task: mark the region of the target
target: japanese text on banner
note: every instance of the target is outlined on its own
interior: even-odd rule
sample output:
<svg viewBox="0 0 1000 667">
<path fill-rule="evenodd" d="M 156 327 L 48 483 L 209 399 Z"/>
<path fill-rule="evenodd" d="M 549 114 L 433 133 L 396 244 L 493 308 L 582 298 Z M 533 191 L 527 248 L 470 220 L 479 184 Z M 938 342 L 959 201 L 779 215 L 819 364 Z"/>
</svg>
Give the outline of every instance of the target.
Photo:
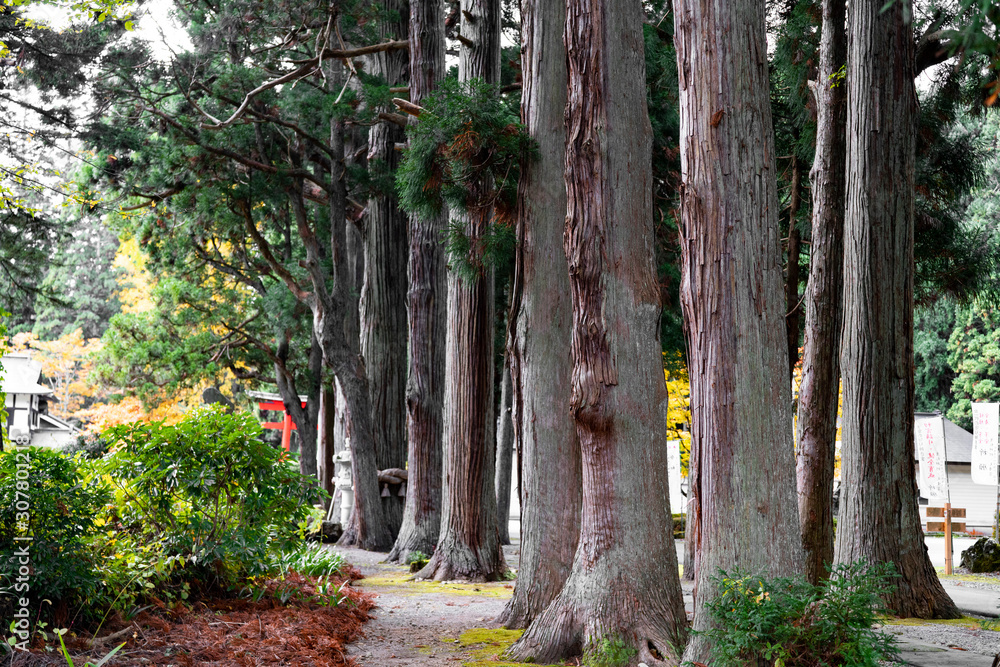
<svg viewBox="0 0 1000 667">
<path fill-rule="evenodd" d="M 971 456 L 971 476 L 973 483 L 985 485 L 996 486 L 998 479 L 998 455 L 1000 455 L 1000 438 L 998 432 L 998 423 L 1000 423 L 1000 403 L 972 403 L 973 429 L 973 444 Z"/>
<path fill-rule="evenodd" d="M 922 494 L 929 499 L 948 500 L 948 484 L 946 464 L 944 426 L 944 418 L 939 416 L 916 421 L 915 428 L 915 437 L 920 467 L 920 486 Z"/>
</svg>

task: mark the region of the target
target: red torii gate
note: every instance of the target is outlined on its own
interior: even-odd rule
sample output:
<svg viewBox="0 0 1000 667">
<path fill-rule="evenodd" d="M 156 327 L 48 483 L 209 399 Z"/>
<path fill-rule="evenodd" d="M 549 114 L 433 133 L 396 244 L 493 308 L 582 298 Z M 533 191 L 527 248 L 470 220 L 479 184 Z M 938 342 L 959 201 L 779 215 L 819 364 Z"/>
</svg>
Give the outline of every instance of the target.
<svg viewBox="0 0 1000 667">
<path fill-rule="evenodd" d="M 262 427 L 266 429 L 278 429 L 282 431 L 281 447 L 286 451 L 290 451 L 290 441 L 291 431 L 297 429 L 279 394 L 263 392 L 249 391 L 247 395 L 257 400 L 259 409 L 263 411 L 275 411 L 282 412 L 284 416 L 282 422 L 262 422 Z M 307 397 L 299 396 L 303 409 L 307 404 Z"/>
</svg>

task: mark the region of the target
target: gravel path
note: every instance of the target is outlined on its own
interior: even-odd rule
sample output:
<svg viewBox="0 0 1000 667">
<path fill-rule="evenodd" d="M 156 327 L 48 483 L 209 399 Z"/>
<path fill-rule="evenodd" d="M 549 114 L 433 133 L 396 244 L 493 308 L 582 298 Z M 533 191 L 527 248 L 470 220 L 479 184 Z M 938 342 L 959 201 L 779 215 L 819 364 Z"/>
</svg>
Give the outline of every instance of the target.
<svg viewBox="0 0 1000 667">
<path fill-rule="evenodd" d="M 348 654 L 356 657 L 360 667 L 402 667 L 406 666 L 437 667 L 455 667 L 475 658 L 475 652 L 483 644 L 466 646 L 458 642 L 462 633 L 473 628 L 500 628 L 495 620 L 512 594 L 513 582 L 482 584 L 422 582 L 409 582 L 410 574 L 407 568 L 383 563 L 386 554 L 337 548 L 349 562 L 359 568 L 367 578 L 356 583 L 357 588 L 377 595 L 375 617 L 365 625 L 365 638 L 348 647 Z M 504 547 L 510 567 L 516 567 L 517 547 Z"/>
<path fill-rule="evenodd" d="M 882 631 L 937 647 L 957 649 L 992 657 L 1000 652 L 1000 625 L 992 619 L 984 620 L 982 626 L 977 620 L 930 622 L 916 622 L 909 620 L 899 624 L 885 624 Z M 996 627 L 996 630 L 986 628 Z"/>
<path fill-rule="evenodd" d="M 499 629 L 496 619 L 512 593 L 513 581 L 487 584 L 412 582 L 408 568 L 382 563 L 385 554 L 336 548 L 367 577 L 356 586 L 377 596 L 375 616 L 365 627 L 365 638 L 348 647 L 348 654 L 356 657 L 360 667 L 455 667 L 477 658 L 477 648 L 481 652 L 483 645 L 459 641 L 462 634 L 476 628 Z M 1000 652 L 1000 620 L 967 618 L 960 621 L 906 621 L 885 624 L 882 629 L 907 640 L 945 649 L 950 656 L 964 651 L 969 657 L 968 664 L 975 665 L 979 655 L 993 657 Z M 994 581 L 961 581 L 962 586 L 1000 590 L 1000 576 Z M 516 546 L 504 548 L 509 566 L 516 569 L 518 552 Z M 919 664 L 943 664 L 941 654 L 929 654 Z"/>
</svg>

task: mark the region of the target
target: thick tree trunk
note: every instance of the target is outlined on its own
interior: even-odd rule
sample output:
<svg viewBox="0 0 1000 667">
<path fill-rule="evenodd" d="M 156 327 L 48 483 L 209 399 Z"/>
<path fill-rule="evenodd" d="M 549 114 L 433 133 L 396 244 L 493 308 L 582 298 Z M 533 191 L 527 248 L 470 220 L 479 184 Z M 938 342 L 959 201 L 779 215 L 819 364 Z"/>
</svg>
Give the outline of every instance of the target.
<svg viewBox="0 0 1000 667">
<path fill-rule="evenodd" d="M 787 246 L 786 277 L 786 333 L 789 364 L 788 371 L 790 380 L 794 374 L 794 368 L 798 361 L 801 314 L 799 294 L 799 283 L 800 279 L 799 262 L 801 251 L 801 237 L 796 221 L 801 199 L 801 167 L 795 155 L 791 159 L 792 178 L 790 187 L 789 226 Z"/>
<path fill-rule="evenodd" d="M 331 178 L 332 185 L 329 205 L 330 227 L 330 251 L 335 273 L 333 291 L 326 290 L 318 255 L 314 250 L 307 255 L 305 266 L 313 276 L 315 292 L 311 300 L 315 331 L 322 350 L 324 363 L 335 375 L 343 392 L 350 417 L 354 510 L 350 521 L 338 543 L 342 546 L 355 545 L 368 550 L 388 550 L 393 542 L 382 510 L 377 475 L 374 440 L 372 432 L 368 382 L 364 364 L 360 355 L 357 275 L 349 264 L 348 225 L 346 219 L 346 185 L 343 172 L 344 144 L 344 126 L 342 121 L 333 121 L 331 125 L 331 145 L 336 169 Z M 305 236 L 308 229 L 299 232 Z"/>
<path fill-rule="evenodd" d="M 496 499 L 494 485 L 495 445 L 493 410 L 493 390 L 494 270 L 489 266 L 472 278 L 462 278 L 451 271 L 448 276 L 448 315 L 444 417 L 445 439 L 445 477 L 441 531 L 436 551 L 427 566 L 418 574 L 420 578 L 494 580 L 504 576 L 506 569 L 496 523 Z M 464 82 L 476 77 L 495 84 L 499 79 L 500 27 L 499 0 L 462 0 L 462 35 L 467 40 L 460 52 L 459 79 Z M 492 219 L 492 210 L 478 209 L 459 217 L 464 221 L 464 233 L 473 238 L 483 237 Z"/>
<path fill-rule="evenodd" d="M 913 280 L 914 180 L 917 99 L 913 81 L 913 39 L 904 15 L 911 15 L 909 0 L 899 1 L 883 12 L 882 0 L 860 0 L 851 3 L 851 31 L 848 60 L 847 196 L 844 250 L 844 321 L 841 363 L 843 374 L 842 453 L 842 488 L 834 562 L 893 562 L 900 574 L 895 592 L 886 596 L 887 605 L 902 617 L 957 618 L 959 613 L 941 585 L 925 549 L 918 511 L 914 456 Z"/>
<path fill-rule="evenodd" d="M 804 304 L 806 312 L 802 369 L 797 412 L 798 433 L 796 466 L 800 528 L 806 557 L 806 576 L 813 584 L 828 577 L 828 565 L 833 563 L 834 531 L 832 505 L 840 373 L 840 338 L 842 318 L 843 242 L 846 166 L 846 85 L 834 77 L 846 63 L 846 0 L 823 0 L 823 16 L 818 82 L 810 82 L 817 106 L 817 133 L 815 158 L 810 176 L 813 200 L 810 269 Z"/>
<path fill-rule="evenodd" d="M 408 485 L 402 526 L 388 560 L 404 562 L 411 550 L 431 555 L 439 538 L 441 514 L 442 448 L 442 417 L 444 386 L 446 308 L 446 271 L 443 246 L 438 239 L 444 224 L 442 218 L 425 220 L 414 217 L 410 219 L 408 277 L 408 324 L 409 360 L 407 385 Z M 446 73 L 443 5 L 441 0 L 410 0 L 410 100 L 417 104 L 432 91 Z"/>
<path fill-rule="evenodd" d="M 495 484 L 498 528 L 501 545 L 510 545 L 509 523 L 513 454 L 512 392 L 509 359 L 505 358 L 498 417 L 496 429 L 496 465 Z"/>
<path fill-rule="evenodd" d="M 571 340 L 572 374 L 570 408 L 575 422 L 582 455 L 583 489 L 580 537 L 571 572 L 561 592 L 531 624 L 510 652 L 514 658 L 546 662 L 594 649 L 604 639 L 619 638 L 637 651 L 639 660 L 651 665 L 677 660 L 687 633 L 672 532 L 667 475 L 650 473 L 667 469 L 665 434 L 667 398 L 659 340 L 659 290 L 653 263 L 651 132 L 646 106 L 642 3 L 637 0 L 568 0 L 566 4 L 567 94 L 567 138 L 565 169 L 567 211 L 564 244 L 569 270 L 573 312 Z"/>
<path fill-rule="evenodd" d="M 521 501 L 521 538 L 518 577 L 514 593 L 499 620 L 510 628 L 525 628 L 557 596 L 570 573 L 579 537 L 582 480 L 581 459 L 575 424 L 569 411 L 572 365 L 568 343 L 571 335 L 572 313 L 568 267 L 562 244 L 566 210 L 565 155 L 566 56 L 564 43 L 565 3 L 534 0 L 522 2 L 522 120 L 538 146 L 538 158 L 523 168 L 519 185 L 517 245 L 508 342 L 512 384 L 512 422 L 518 455 Z"/>
<path fill-rule="evenodd" d="M 687 528 L 697 541 L 694 631 L 703 632 L 713 626 L 706 604 L 717 595 L 712 580 L 720 571 L 738 568 L 767 576 L 801 573 L 802 559 L 797 520 L 780 234 L 778 229 L 773 130 L 770 108 L 764 1 L 742 0 L 719 3 L 708 0 L 674 0 L 680 92 L 682 178 L 682 301 L 688 333 L 692 424 L 692 462 Z M 695 634 L 683 659 L 709 663 L 709 644 L 705 634 Z"/>
<path fill-rule="evenodd" d="M 394 192 L 388 191 L 369 199 L 364 243 L 365 273 L 360 302 L 361 348 L 371 392 L 372 422 L 378 469 L 404 468 L 407 460 L 406 410 L 405 397 L 407 362 L 407 218 L 400 209 Z M 369 133 L 368 168 L 378 174 L 394 174 L 399 162 L 399 153 L 394 146 L 405 141 L 405 130 L 394 123 L 383 121 L 373 125 Z M 408 80 L 408 54 L 398 50 L 371 55 L 372 73 L 394 86 L 405 85 Z M 387 17 L 377 22 L 381 41 L 405 39 L 408 31 L 407 3 L 403 0 L 381 0 L 380 7 Z M 402 522 L 405 497 L 391 493 L 381 498 L 387 523 L 395 538 Z"/>
</svg>

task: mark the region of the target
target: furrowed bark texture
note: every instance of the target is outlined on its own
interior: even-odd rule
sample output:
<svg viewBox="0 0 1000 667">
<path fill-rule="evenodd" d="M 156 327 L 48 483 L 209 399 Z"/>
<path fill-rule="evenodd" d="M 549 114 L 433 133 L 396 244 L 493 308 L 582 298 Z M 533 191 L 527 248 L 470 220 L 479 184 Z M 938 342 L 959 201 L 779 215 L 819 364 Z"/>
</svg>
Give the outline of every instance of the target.
<svg viewBox="0 0 1000 667">
<path fill-rule="evenodd" d="M 834 535 L 832 504 L 840 375 L 840 338 L 842 319 L 843 269 L 843 238 L 846 168 L 846 84 L 832 77 L 846 64 L 846 0 L 823 0 L 823 18 L 818 81 L 809 83 L 816 99 L 817 115 L 816 151 L 810 178 L 813 200 L 810 269 L 804 304 L 806 312 L 802 370 L 797 413 L 798 432 L 796 465 L 799 515 L 807 578 L 814 583 L 828 577 L 827 566 L 833 563 Z"/>
<path fill-rule="evenodd" d="M 568 262 L 573 312 L 571 340 L 572 372 L 570 407 L 575 422 L 582 456 L 583 491 L 580 537 L 571 572 L 561 592 L 533 622 L 510 651 L 512 657 L 547 662 L 579 654 L 611 636 L 623 638 L 646 664 L 676 664 L 687 633 L 672 532 L 667 476 L 648 473 L 667 468 L 665 430 L 667 398 L 658 333 L 659 289 L 653 264 L 651 129 L 646 109 L 642 6 L 640 0 L 567 0 L 565 37 L 568 69 L 565 173 L 567 206 L 564 247 Z"/>
<path fill-rule="evenodd" d="M 414 217 L 410 219 L 408 275 L 408 339 L 409 351 L 406 395 L 409 475 L 402 526 L 390 556 L 389 561 L 405 562 L 411 550 L 431 555 L 439 538 L 441 514 L 442 452 L 442 417 L 444 386 L 446 311 L 446 270 L 443 245 L 439 241 L 443 218 L 424 220 Z M 432 91 L 446 73 L 443 0 L 410 0 L 410 100 L 417 104 Z"/>
<path fill-rule="evenodd" d="M 881 0 L 861 0 L 851 3 L 851 31 L 848 60 L 847 191 L 844 250 L 844 322 L 841 361 L 843 376 L 842 452 L 842 490 L 834 562 L 893 562 L 900 574 L 895 592 L 886 596 L 887 605 L 902 617 L 957 618 L 958 610 L 943 589 L 926 552 L 918 512 L 914 457 L 913 284 L 914 176 L 917 99 L 913 82 L 913 43 L 910 26 L 902 20 L 910 2 L 904 0 L 883 12 Z"/>
<path fill-rule="evenodd" d="M 675 0 L 675 41 L 678 57 L 680 100 L 682 177 L 681 213 L 682 271 L 681 295 L 687 329 L 691 393 L 693 474 L 689 474 L 688 528 L 698 542 L 695 549 L 696 591 L 693 630 L 703 632 L 713 626 L 705 603 L 716 596 L 711 580 L 722 570 L 738 568 L 768 576 L 791 576 L 803 570 L 796 507 L 781 248 L 777 216 L 774 146 L 767 67 L 763 0 Z M 709 663 L 709 647 L 706 635 L 694 635 L 683 659 Z"/>
<path fill-rule="evenodd" d="M 505 358 L 503 376 L 496 430 L 496 460 L 495 487 L 497 502 L 497 520 L 501 546 L 511 544 L 509 533 L 509 522 L 513 455 L 512 392 L 509 359 Z"/>
<path fill-rule="evenodd" d="M 352 263 L 348 245 L 349 226 L 346 220 L 346 184 L 344 180 L 344 126 L 341 121 L 331 122 L 331 146 L 335 164 L 329 205 L 330 225 L 330 251 L 335 273 L 334 288 L 328 293 L 324 287 L 325 281 L 314 280 L 315 291 L 313 312 L 314 328 L 323 353 L 324 364 L 333 371 L 342 390 L 350 418 L 354 511 L 338 544 L 378 551 L 388 550 L 392 543 L 391 533 L 386 525 L 379 494 L 374 439 L 372 433 L 369 387 L 364 363 L 360 355 L 357 285 L 358 276 Z M 307 257 L 306 265 L 312 274 L 322 270 L 317 257 Z"/>
<path fill-rule="evenodd" d="M 417 577 L 437 579 L 497 580 L 506 573 L 496 520 L 496 499 L 494 486 L 495 442 L 493 408 L 493 377 L 494 273 L 491 267 L 482 269 L 474 278 L 462 278 L 450 272 L 448 276 L 448 324 L 446 338 L 446 370 L 444 416 L 445 470 L 441 531 L 435 554 Z M 462 0 L 462 34 L 473 46 L 462 46 L 459 63 L 459 81 L 480 78 L 492 84 L 499 80 L 499 0 Z M 458 217 L 463 221 L 465 233 L 471 238 L 482 238 L 492 219 L 492 209 L 480 208 Z"/>
<path fill-rule="evenodd" d="M 525 628 L 559 593 L 571 570 L 579 536 L 582 480 L 581 459 L 575 424 L 569 410 L 572 362 L 568 343 L 571 337 L 572 313 L 568 266 L 563 246 L 566 207 L 565 158 L 566 55 L 564 42 L 565 6 L 562 1 L 526 0 L 522 1 L 522 120 L 538 147 L 538 159 L 524 166 L 519 184 L 517 245 L 508 342 L 513 392 L 512 419 L 520 473 L 521 513 L 521 540 L 518 576 L 513 595 L 499 619 L 508 628 Z"/>
<path fill-rule="evenodd" d="M 407 447 L 405 391 L 407 367 L 407 218 L 400 209 L 394 192 L 388 191 L 369 199 L 364 242 L 364 278 L 360 304 L 361 350 L 370 384 L 373 432 L 377 465 L 380 470 L 406 467 Z M 406 140 L 405 130 L 394 123 L 383 121 L 373 125 L 369 133 L 368 167 L 380 173 L 395 173 L 401 156 L 394 146 Z M 409 65 L 407 51 L 397 50 L 371 55 L 372 73 L 395 87 L 407 83 Z M 377 22 L 382 42 L 405 38 L 408 29 L 407 4 L 404 0 L 381 0 L 380 7 L 388 17 L 399 16 L 398 20 L 381 20 Z M 394 490 L 381 500 L 390 531 L 396 536 L 402 523 L 405 497 L 400 497 Z"/>
</svg>

